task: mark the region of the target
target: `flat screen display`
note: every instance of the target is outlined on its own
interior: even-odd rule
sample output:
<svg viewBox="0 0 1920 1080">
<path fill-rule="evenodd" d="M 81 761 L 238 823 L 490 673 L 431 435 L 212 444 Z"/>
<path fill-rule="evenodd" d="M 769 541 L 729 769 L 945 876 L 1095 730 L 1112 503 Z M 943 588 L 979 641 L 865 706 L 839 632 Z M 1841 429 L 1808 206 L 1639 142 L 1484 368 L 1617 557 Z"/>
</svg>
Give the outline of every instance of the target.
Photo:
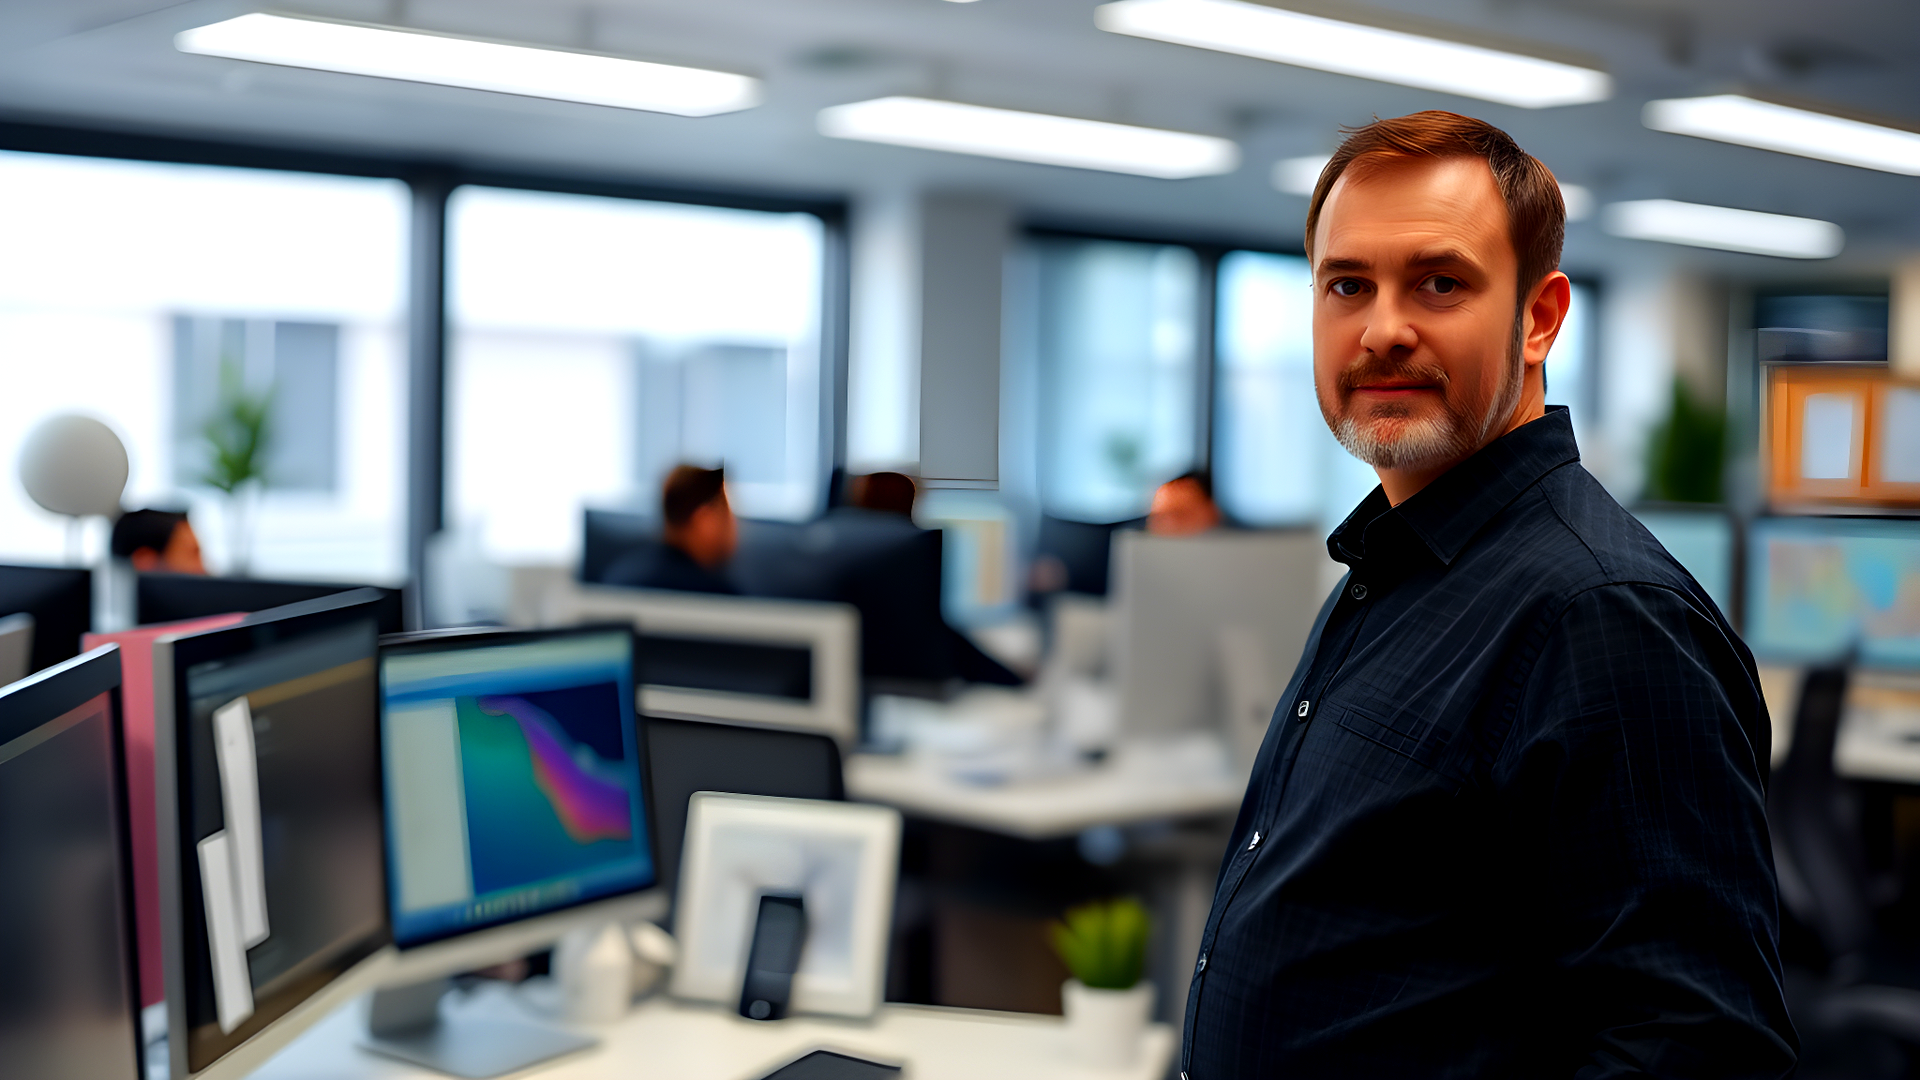
<svg viewBox="0 0 1920 1080">
<path fill-rule="evenodd" d="M 377 706 L 377 630 L 370 604 L 308 622 L 247 624 L 175 643 L 175 666 L 182 669 L 179 800 L 184 839 L 181 877 L 187 964 L 188 1067 L 197 1072 L 322 988 L 387 941 Z"/>
<path fill-rule="evenodd" d="M 388 808 L 389 896 L 396 943 L 414 945 L 652 886 L 656 880 L 634 713 L 633 636 L 626 629 L 489 635 L 388 645 L 381 660 L 382 723 Z"/>
<path fill-rule="evenodd" d="M 1837 659 L 1856 647 L 1860 663 L 1879 667 L 1920 668 L 1920 521 L 1835 518 L 1767 518 L 1756 521 L 1750 531 L 1746 641 L 1762 661 L 1810 663 Z"/>
<path fill-rule="evenodd" d="M 134 1019 L 136 986 L 130 966 L 128 894 L 111 693 L 103 693 L 24 732 L 0 719 L 0 1073 L 10 1076 L 71 1080 L 136 1080 L 140 1074 Z"/>
</svg>

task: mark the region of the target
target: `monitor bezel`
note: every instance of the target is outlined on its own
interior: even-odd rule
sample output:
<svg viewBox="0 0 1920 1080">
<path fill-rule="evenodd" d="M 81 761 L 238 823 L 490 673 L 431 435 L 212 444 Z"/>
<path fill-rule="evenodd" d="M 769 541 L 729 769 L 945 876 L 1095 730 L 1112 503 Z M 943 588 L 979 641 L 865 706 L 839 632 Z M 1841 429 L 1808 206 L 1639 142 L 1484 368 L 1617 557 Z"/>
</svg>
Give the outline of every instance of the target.
<svg viewBox="0 0 1920 1080">
<path fill-rule="evenodd" d="M 393 940 L 398 958 L 413 973 L 452 972 L 531 952 L 555 940 L 578 924 L 653 917 L 664 912 L 666 902 L 660 881 L 657 822 L 648 770 L 645 722 L 632 672 L 638 667 L 639 637 L 628 623 L 608 622 L 553 628 L 468 627 L 387 635 L 381 639 L 377 675 L 383 753 L 381 762 L 383 798 L 385 789 L 386 660 L 389 655 L 411 655 L 607 634 L 623 634 L 629 641 L 629 724 L 633 733 L 647 847 L 653 876 L 644 885 L 543 910 L 535 914 L 454 930 L 408 943 Z M 387 841 L 388 922 L 394 926 L 392 879 L 392 844 Z"/>
<path fill-rule="evenodd" d="M 190 750 L 181 741 L 178 718 L 188 714 L 187 689 L 181 674 L 198 664 L 229 658 L 264 645 L 363 620 L 374 623 L 377 643 L 378 609 L 385 598 L 377 589 L 359 589 L 253 613 L 231 626 L 161 637 L 154 645 L 156 779 L 156 811 L 161 889 L 161 915 L 170 1075 L 180 1080 L 221 1080 L 245 1076 L 336 1007 L 377 984 L 379 974 L 391 960 L 391 927 L 388 923 L 344 952 L 331 980 L 225 1050 L 199 1070 L 189 1069 L 188 1049 L 186 933 L 182 859 L 194 848 L 182 842 L 192 828 L 178 790 L 181 770 Z M 385 894 L 384 785 L 376 790 L 382 821 L 381 890 Z"/>
<path fill-rule="evenodd" d="M 121 951 L 127 980 L 128 1029 L 133 1045 L 136 1074 L 125 1080 L 144 1080 L 148 1069 L 146 1041 L 143 1034 L 139 960 L 132 865 L 132 819 L 127 797 L 127 776 L 121 696 L 122 674 L 119 645 L 109 642 L 0 688 L 0 747 L 32 735 L 103 694 L 109 697 L 110 785 L 114 804 L 112 816 L 116 829 L 117 863 L 122 929 Z"/>
</svg>

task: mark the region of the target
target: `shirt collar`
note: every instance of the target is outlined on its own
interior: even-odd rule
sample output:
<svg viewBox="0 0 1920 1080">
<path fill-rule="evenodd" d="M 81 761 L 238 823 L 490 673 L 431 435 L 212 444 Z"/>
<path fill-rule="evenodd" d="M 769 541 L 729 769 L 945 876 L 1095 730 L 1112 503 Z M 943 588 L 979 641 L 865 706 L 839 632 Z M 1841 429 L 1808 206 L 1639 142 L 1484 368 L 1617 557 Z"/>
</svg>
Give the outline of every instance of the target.
<svg viewBox="0 0 1920 1080">
<path fill-rule="evenodd" d="M 1328 538 L 1328 551 L 1335 560 L 1354 567 L 1370 550 L 1385 556 L 1401 537 L 1414 540 L 1443 564 L 1449 564 L 1483 527 L 1524 491 L 1557 467 L 1580 460 L 1566 406 L 1548 406 L 1545 416 L 1525 424 L 1488 444 L 1396 507 L 1389 506 L 1383 490 L 1377 486 Z"/>
</svg>

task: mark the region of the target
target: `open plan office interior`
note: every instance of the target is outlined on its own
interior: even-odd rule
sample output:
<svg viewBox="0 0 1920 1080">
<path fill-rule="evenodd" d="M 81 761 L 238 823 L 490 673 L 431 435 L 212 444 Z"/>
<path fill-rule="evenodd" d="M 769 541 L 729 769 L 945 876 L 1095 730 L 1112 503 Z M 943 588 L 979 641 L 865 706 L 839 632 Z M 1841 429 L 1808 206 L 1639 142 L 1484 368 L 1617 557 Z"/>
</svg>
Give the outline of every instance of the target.
<svg viewBox="0 0 1920 1080">
<path fill-rule="evenodd" d="M 1817 1012 L 1841 959 L 1920 947 L 1920 100 L 1920 27 L 1905 3 L 1171 0 L 312 0 L 266 8 L 223 0 L 29 0 L 0 8 L 0 907 L 0 1075 L 87 1080 L 400 1077 L 1170 1077 L 1213 886 L 1261 739 L 1341 566 L 1325 539 L 1378 481 L 1330 435 L 1316 397 L 1304 214 L 1341 129 L 1430 108 L 1484 117 L 1553 169 L 1565 202 L 1572 310 L 1547 363 L 1547 401 L 1569 408 L 1582 463 L 1701 584 L 1755 654 L 1773 726 L 1770 804 L 1788 979 Z M 1883 1019 L 1830 1036 L 1801 1020 L 1804 1077 L 1891 1077 L 1920 1057 L 1920 1008 L 1858 978 Z M 1109 941 L 1117 966 L 1061 943 L 1080 932 Z M 1163 498 L 1204 507 L 1198 528 L 1163 519 Z"/>
</svg>

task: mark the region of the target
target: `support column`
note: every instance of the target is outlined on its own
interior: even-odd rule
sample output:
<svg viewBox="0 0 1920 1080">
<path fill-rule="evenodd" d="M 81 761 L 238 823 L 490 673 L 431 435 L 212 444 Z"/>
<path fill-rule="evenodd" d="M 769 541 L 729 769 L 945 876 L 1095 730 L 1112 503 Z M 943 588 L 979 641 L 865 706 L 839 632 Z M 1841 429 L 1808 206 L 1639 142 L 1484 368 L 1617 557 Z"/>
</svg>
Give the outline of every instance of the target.
<svg viewBox="0 0 1920 1080">
<path fill-rule="evenodd" d="M 425 580 L 425 555 L 429 538 L 442 527 L 445 483 L 445 445 L 444 434 L 446 306 L 446 208 L 452 185 L 445 173 L 429 172 L 409 178 L 412 193 L 408 290 L 408 362 L 407 561 L 409 580 L 406 619 L 409 627 L 425 626 L 422 590 Z"/>
</svg>

